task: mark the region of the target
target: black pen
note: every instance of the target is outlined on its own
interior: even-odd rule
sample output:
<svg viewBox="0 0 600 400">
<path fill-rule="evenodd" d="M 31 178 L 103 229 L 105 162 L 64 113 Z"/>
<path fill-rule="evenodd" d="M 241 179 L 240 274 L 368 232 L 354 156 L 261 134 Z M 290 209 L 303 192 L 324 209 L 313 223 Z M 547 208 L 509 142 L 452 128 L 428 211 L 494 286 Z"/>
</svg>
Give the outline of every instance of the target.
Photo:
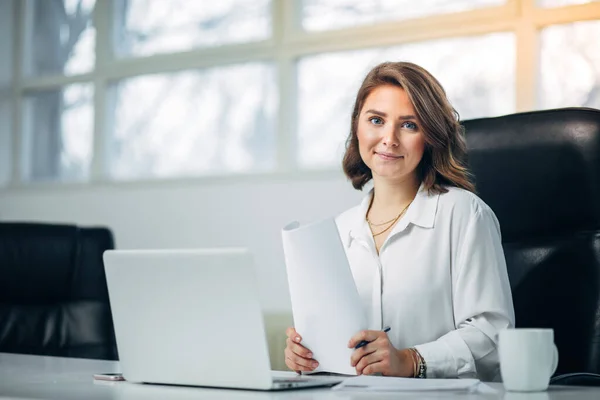
<svg viewBox="0 0 600 400">
<path fill-rule="evenodd" d="M 366 345 L 371 342 L 363 340 L 355 346 L 355 349 L 358 349 Z M 385 333 L 389 332 L 391 328 L 388 326 L 386 326 L 383 330 Z"/>
</svg>

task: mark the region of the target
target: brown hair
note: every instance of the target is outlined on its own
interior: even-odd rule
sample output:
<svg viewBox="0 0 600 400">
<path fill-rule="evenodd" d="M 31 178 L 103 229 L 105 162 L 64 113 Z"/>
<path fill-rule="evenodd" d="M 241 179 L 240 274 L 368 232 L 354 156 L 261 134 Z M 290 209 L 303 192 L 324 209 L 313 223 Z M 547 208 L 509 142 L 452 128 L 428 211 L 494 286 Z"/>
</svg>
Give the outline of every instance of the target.
<svg viewBox="0 0 600 400">
<path fill-rule="evenodd" d="M 418 177 L 428 191 L 435 193 L 447 193 L 445 186 L 454 186 L 475 192 L 475 185 L 470 181 L 473 177 L 467 167 L 466 158 L 467 154 L 463 128 L 459 122 L 459 115 L 449 102 L 445 92 L 438 80 L 422 67 L 409 62 L 385 62 L 374 67 L 367 75 L 358 92 L 351 118 L 351 129 L 346 144 L 346 149 L 343 161 L 343 169 L 355 189 L 361 190 L 368 181 L 372 179 L 372 172 L 362 159 L 359 152 L 357 132 L 359 115 L 367 97 L 375 88 L 385 85 L 392 85 L 404 89 L 415 109 L 416 115 L 421 124 L 425 142 L 425 150 L 421 161 L 417 169 Z"/>
</svg>

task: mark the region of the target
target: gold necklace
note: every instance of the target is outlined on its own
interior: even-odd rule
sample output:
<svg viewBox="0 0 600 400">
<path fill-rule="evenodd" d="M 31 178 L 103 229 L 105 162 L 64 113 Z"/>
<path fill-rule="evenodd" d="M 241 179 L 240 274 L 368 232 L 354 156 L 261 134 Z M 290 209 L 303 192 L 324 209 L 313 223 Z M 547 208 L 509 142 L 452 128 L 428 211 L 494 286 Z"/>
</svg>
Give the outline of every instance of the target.
<svg viewBox="0 0 600 400">
<path fill-rule="evenodd" d="M 366 217 L 366 219 L 369 224 L 370 225 L 376 227 L 385 225 L 396 220 L 397 217 L 395 217 L 391 219 L 388 221 L 377 224 L 376 224 L 371 221 L 370 221 L 368 217 Z"/>
<path fill-rule="evenodd" d="M 383 223 L 379 225 L 372 224 L 368 217 L 366 217 L 366 219 L 370 226 L 370 229 L 374 237 L 378 236 L 389 230 L 407 210 L 411 203 L 412 203 L 412 199 L 408 204 L 398 215 L 398 216 L 391 220 L 385 223 Z M 384 225 L 387 223 L 391 223 L 388 227 L 377 233 L 373 232 L 372 226 L 379 226 Z M 368 210 L 367 211 L 367 215 L 372 205 L 372 201 L 371 203 Z"/>
</svg>

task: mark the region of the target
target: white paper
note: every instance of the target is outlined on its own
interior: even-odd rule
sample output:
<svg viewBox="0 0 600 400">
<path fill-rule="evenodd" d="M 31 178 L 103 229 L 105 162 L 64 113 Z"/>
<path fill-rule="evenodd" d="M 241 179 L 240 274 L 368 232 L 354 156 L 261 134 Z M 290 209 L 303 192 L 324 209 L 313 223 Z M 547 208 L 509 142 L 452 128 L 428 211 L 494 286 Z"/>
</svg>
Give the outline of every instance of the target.
<svg viewBox="0 0 600 400">
<path fill-rule="evenodd" d="M 352 274 L 334 219 L 330 218 L 322 221 L 303 226 L 296 222 L 289 224 L 283 228 L 282 237 L 295 328 L 302 337 L 302 345 L 308 348 L 313 354 L 313 358 L 319 362 L 319 366 L 314 372 L 331 372 L 356 376 L 356 370 L 349 364 L 353 349 L 347 347 L 349 340 L 359 331 L 367 328 L 366 314 L 355 284 Z"/>
<path fill-rule="evenodd" d="M 348 378 L 333 388 L 335 390 L 375 391 L 476 391 L 481 382 L 477 379 L 420 379 L 362 375 L 356 377 Z"/>
</svg>

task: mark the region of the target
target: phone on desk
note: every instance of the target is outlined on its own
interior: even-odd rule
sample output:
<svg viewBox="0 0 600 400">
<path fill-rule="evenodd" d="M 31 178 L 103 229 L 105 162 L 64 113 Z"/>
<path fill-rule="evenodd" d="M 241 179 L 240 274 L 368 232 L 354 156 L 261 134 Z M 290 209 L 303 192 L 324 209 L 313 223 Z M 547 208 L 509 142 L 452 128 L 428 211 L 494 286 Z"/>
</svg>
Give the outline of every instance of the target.
<svg viewBox="0 0 600 400">
<path fill-rule="evenodd" d="M 93 377 L 95 380 L 114 381 L 123 381 L 125 380 L 122 374 L 120 373 L 104 373 L 102 374 L 94 374 Z"/>
</svg>

